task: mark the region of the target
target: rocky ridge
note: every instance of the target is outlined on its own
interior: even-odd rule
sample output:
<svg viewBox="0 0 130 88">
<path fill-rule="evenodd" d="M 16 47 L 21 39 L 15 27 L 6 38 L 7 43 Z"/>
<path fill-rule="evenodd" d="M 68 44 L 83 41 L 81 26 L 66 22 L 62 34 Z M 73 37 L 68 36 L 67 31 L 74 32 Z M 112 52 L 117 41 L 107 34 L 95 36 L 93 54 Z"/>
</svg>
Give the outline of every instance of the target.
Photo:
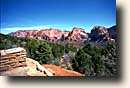
<svg viewBox="0 0 130 88">
<path fill-rule="evenodd" d="M 52 41 L 62 41 L 62 42 L 66 40 L 71 41 L 76 41 L 74 42 L 79 41 L 77 42 L 86 40 L 89 41 L 106 41 L 110 40 L 110 41 L 114 39 L 115 41 L 116 37 L 116 26 L 113 26 L 109 28 L 106 28 L 102 26 L 94 26 L 91 30 L 91 31 L 92 32 L 88 33 L 83 29 L 75 27 L 71 30 L 73 31 L 62 31 L 58 29 L 53 29 L 53 28 L 41 30 L 29 30 L 23 31 L 19 30 L 15 32 L 10 33 L 9 35 L 14 36 L 20 37 L 24 37 L 25 39 L 25 37 L 30 38 L 41 40 Z"/>
</svg>

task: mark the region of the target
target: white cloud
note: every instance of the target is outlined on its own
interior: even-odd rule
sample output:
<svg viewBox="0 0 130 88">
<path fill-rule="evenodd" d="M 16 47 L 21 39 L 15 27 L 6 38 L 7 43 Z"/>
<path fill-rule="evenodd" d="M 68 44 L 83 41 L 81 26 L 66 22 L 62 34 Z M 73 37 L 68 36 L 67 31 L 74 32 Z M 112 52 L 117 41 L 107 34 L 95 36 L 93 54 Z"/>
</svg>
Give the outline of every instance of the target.
<svg viewBox="0 0 130 88">
<path fill-rule="evenodd" d="M 34 29 L 38 30 L 45 29 L 49 29 L 50 28 L 49 25 L 43 25 L 45 26 L 40 26 L 26 27 L 16 27 L 4 28 L 0 28 L 0 33 L 6 34 L 17 31 L 18 30 L 34 30 Z"/>
<path fill-rule="evenodd" d="M 40 29 L 44 29 L 55 28 L 63 29 L 61 28 L 65 29 L 63 28 L 68 28 L 68 26 L 64 25 L 59 25 L 53 24 L 55 25 L 49 25 L 39 26 L 25 27 L 14 27 L 4 28 L 0 28 L 1 30 L 14 31 L 21 30 L 25 30 L 38 29 L 36 30 Z"/>
<path fill-rule="evenodd" d="M 1 28 L 1 30 L 14 31 L 20 30 L 24 30 L 37 29 L 47 29 L 51 27 L 48 26 L 36 26 L 32 27 L 18 27 L 6 28 Z"/>
<path fill-rule="evenodd" d="M 64 30 L 68 30 L 68 31 L 72 29 L 72 27 L 67 25 L 60 25 L 54 24 L 52 25 L 47 25 L 39 26 L 25 27 L 16 27 L 4 28 L 0 28 L 0 32 L 6 34 L 11 33 L 9 32 L 14 32 L 18 30 L 32 30 L 37 29 L 35 30 L 47 29 L 52 28 Z"/>
</svg>

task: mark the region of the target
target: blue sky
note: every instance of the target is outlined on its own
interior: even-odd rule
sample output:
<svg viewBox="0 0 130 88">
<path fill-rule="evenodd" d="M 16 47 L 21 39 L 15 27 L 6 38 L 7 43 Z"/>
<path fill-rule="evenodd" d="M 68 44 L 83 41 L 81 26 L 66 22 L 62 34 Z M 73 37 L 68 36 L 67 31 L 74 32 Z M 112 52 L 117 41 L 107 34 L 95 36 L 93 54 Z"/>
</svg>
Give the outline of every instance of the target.
<svg viewBox="0 0 130 88">
<path fill-rule="evenodd" d="M 72 30 L 73 27 L 77 27 L 82 28 L 86 30 L 86 32 L 89 32 L 93 27 L 94 26 L 99 25 L 107 27 L 109 27 L 116 24 L 116 0 L 0 0 L 1 5 L 1 20 L 0 18 L 1 23 L 1 27 L 0 32 L 5 34 L 16 31 L 17 30 L 39 29 L 50 28 L 56 28 L 64 30 Z"/>
</svg>

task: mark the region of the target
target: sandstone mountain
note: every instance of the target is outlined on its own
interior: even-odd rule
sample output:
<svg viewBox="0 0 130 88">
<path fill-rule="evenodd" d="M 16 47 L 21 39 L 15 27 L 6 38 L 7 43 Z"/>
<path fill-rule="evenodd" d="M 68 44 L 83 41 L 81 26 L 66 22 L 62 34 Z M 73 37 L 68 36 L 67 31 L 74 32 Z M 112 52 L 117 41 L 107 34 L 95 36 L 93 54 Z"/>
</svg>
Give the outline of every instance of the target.
<svg viewBox="0 0 130 88">
<path fill-rule="evenodd" d="M 74 41 L 79 40 L 88 39 L 89 38 L 87 34 L 84 29 L 79 28 L 75 27 L 74 27 L 71 32 L 68 33 L 70 34 L 66 37 L 71 40 L 76 40 Z"/>
<path fill-rule="evenodd" d="M 117 34 L 116 30 L 116 26 L 113 26 L 109 28 L 108 31 L 109 34 L 111 38 L 116 39 L 116 32 Z"/>
<path fill-rule="evenodd" d="M 88 37 L 87 33 L 83 30 L 84 29 L 74 27 L 72 31 L 71 32 L 67 31 L 63 31 L 56 29 L 51 29 L 53 28 L 42 30 L 31 30 L 23 31 L 19 30 L 15 32 L 10 33 L 9 35 L 20 37 L 25 37 L 32 38 L 40 40 L 48 40 L 49 41 L 58 40 L 64 37 L 65 38 L 72 40 L 76 40 L 79 39 L 80 40 L 89 38 Z"/>
<path fill-rule="evenodd" d="M 25 37 L 30 38 L 41 40 L 52 41 L 50 42 L 56 41 L 67 42 L 65 41 L 70 42 L 74 41 L 76 42 L 85 41 L 85 40 L 90 42 L 101 41 L 109 41 L 107 40 L 111 41 L 116 39 L 116 26 L 113 26 L 109 28 L 106 28 L 102 26 L 94 26 L 91 30 L 91 31 L 92 32 L 88 33 L 83 29 L 75 27 L 71 30 L 73 31 L 64 31 L 57 29 L 49 28 L 51 29 L 35 30 L 19 30 L 15 32 L 10 33 L 9 35 L 20 37 L 24 37 L 25 39 Z"/>
<path fill-rule="evenodd" d="M 55 29 L 49 28 L 51 29 L 39 30 L 31 30 L 23 31 L 19 30 L 15 32 L 10 33 L 9 35 L 20 37 L 25 37 L 32 38 L 40 40 L 46 40 L 51 41 L 55 39 L 60 39 L 63 34 L 65 37 L 68 36 L 69 32 L 62 31 L 57 29 Z"/>
<path fill-rule="evenodd" d="M 108 33 L 107 28 L 100 26 L 97 26 L 93 27 L 93 29 L 91 31 L 90 37 L 92 41 L 101 40 L 106 39 L 104 38 L 108 37 Z"/>
</svg>

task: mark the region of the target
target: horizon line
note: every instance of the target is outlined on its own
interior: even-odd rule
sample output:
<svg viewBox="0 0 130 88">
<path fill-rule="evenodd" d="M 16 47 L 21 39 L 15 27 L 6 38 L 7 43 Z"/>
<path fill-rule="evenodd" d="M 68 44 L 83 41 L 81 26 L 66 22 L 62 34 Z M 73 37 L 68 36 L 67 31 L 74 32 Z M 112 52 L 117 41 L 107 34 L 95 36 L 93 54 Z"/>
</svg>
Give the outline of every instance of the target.
<svg viewBox="0 0 130 88">
<path fill-rule="evenodd" d="M 88 32 L 92 31 L 90 30 L 94 27 L 93 25 L 91 29 L 89 26 L 89 30 L 87 26 L 83 26 L 77 27 L 79 26 L 73 26 L 73 27 L 71 26 L 66 26 L 52 25 L 41 25 L 39 26 L 24 27 L 2 27 L 4 28 L 0 27 L 0 33 L 7 34 L 13 32 L 15 32 L 19 30 L 39 30 L 52 29 L 50 28 L 55 29 L 56 29 L 64 31 L 71 31 L 74 27 L 79 28 L 83 29 Z M 116 25 L 115 23 L 114 25 L 108 26 L 110 27 L 106 26 L 108 27 L 104 26 L 102 27 L 109 28 Z M 100 25 L 94 25 L 97 26 L 102 26 Z"/>
</svg>

